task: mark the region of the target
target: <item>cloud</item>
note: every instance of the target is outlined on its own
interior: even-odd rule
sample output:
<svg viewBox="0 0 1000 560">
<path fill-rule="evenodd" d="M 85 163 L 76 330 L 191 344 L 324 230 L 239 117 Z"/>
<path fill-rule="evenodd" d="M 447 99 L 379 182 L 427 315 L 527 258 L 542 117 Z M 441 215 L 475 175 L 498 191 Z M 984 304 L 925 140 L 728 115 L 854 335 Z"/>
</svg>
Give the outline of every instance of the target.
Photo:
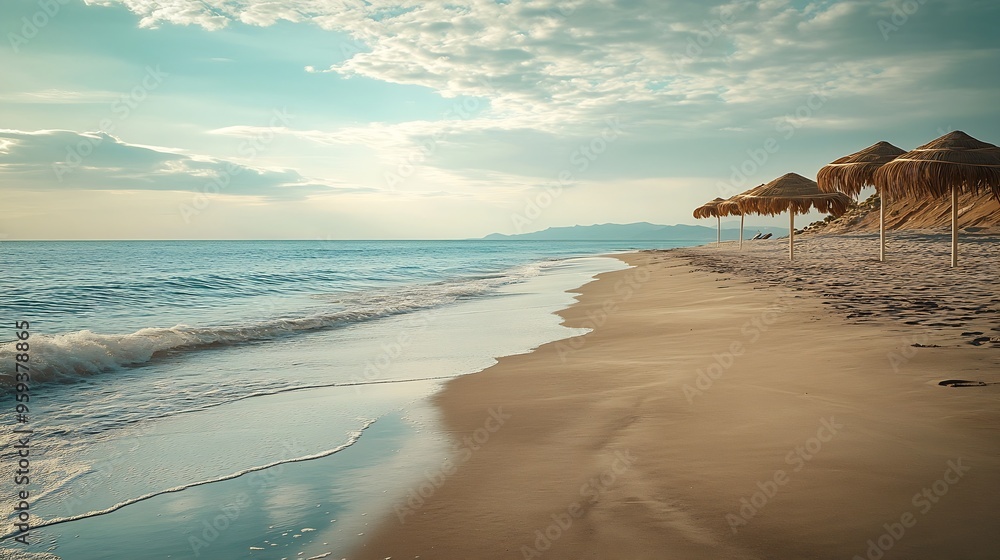
<svg viewBox="0 0 1000 560">
<path fill-rule="evenodd" d="M 503 177 L 503 189 L 529 188 L 552 180 L 567 164 L 573 150 L 600 134 L 609 116 L 622 122 L 623 140 L 582 177 L 601 173 L 634 179 L 677 175 L 725 175 L 768 136 L 790 139 L 782 130 L 792 126 L 797 135 L 754 181 L 760 183 L 808 158 L 808 166 L 838 156 L 842 146 L 859 147 L 883 138 L 911 146 L 930 139 L 941 121 L 998 122 L 994 92 L 1000 87 L 1000 75 L 982 71 L 1000 56 L 1000 40 L 990 24 L 1000 19 L 1000 4 L 993 0 L 896 2 L 877 1 L 619 0 L 600 2 L 580 0 L 455 0 L 448 2 L 409 0 L 237 0 L 99 0 L 105 4 L 122 4 L 140 17 L 141 26 L 192 25 L 214 30 L 234 24 L 267 26 L 282 21 L 321 27 L 345 38 L 326 60 L 311 58 L 301 71 L 429 88 L 458 107 L 438 116 L 401 122 L 363 122 L 324 130 L 284 128 L 274 132 L 325 146 L 361 145 L 369 148 L 388 173 L 417 166 L 420 179 L 441 179 L 443 187 L 458 193 L 491 177 Z M 211 133 L 246 138 L 260 130 L 237 123 Z M 820 145 L 837 145 L 835 153 L 813 155 Z"/>
<path fill-rule="evenodd" d="M 349 126 L 330 131 L 312 130 L 298 130 L 286 127 L 268 127 L 244 125 L 232 126 L 209 130 L 208 134 L 250 138 L 272 131 L 276 134 L 292 136 L 321 144 L 361 144 L 377 150 L 389 150 L 412 147 L 414 145 L 460 134 L 483 132 L 495 132 L 517 130 L 533 130 L 529 123 L 516 120 L 506 120 L 502 121 L 486 118 L 475 118 L 466 120 L 441 120 L 437 121 L 419 120 L 391 123 L 375 122 L 357 126 Z"/>
<path fill-rule="evenodd" d="M 274 200 L 300 199 L 314 195 L 371 192 L 375 189 L 306 178 L 293 169 L 275 169 L 251 166 L 237 161 L 190 154 L 176 149 L 127 143 L 103 132 L 79 132 L 60 130 L 46 130 L 30 132 L 0 129 L 0 173 L 4 189 L 41 191 L 68 190 L 188 191 L 257 197 Z M 249 150 L 254 149 L 250 143 L 243 145 Z"/>
<path fill-rule="evenodd" d="M 183 25 L 197 25 L 210 30 L 217 30 L 225 28 L 232 19 L 235 14 L 223 13 L 215 13 L 209 5 L 198 2 L 192 2 L 188 0 L 84 0 L 86 4 L 100 6 L 112 6 L 118 4 L 123 4 L 136 13 L 143 16 L 140 22 L 140 26 L 146 28 L 156 28 L 162 23 L 169 23 Z"/>
<path fill-rule="evenodd" d="M 442 137 L 480 131 L 529 129 L 564 138 L 593 134 L 605 117 L 616 116 L 653 142 L 665 134 L 709 139 L 745 130 L 765 130 L 820 89 L 829 97 L 852 102 L 824 107 L 825 118 L 810 122 L 811 128 L 840 127 L 848 119 L 865 119 L 870 127 L 887 127 L 906 122 L 909 108 L 927 102 L 927 89 L 946 84 L 949 94 L 975 100 L 970 106 L 980 110 L 990 105 L 980 63 L 1000 57 L 1000 45 L 984 22 L 1000 18 L 1000 4 L 989 0 L 961 3 L 927 0 L 907 15 L 893 2 L 858 1 L 793 3 L 785 1 L 704 3 L 696 0 L 636 0 L 600 3 L 577 0 L 419 2 L 395 0 L 279 0 L 263 3 L 247 0 L 163 0 L 100 0 L 124 5 L 141 17 L 144 27 L 169 23 L 218 29 L 234 22 L 265 26 L 281 21 L 306 22 L 351 36 L 340 49 L 349 56 L 324 68 L 306 66 L 305 72 L 326 72 L 430 88 L 446 98 L 479 100 L 480 108 L 473 116 L 442 115 L 438 122 L 379 123 L 295 134 L 318 142 L 359 143 L 378 148 L 417 144 L 431 135 Z M 902 110 L 885 111 L 890 102 Z M 994 76 L 987 85 L 1000 85 Z"/>
<path fill-rule="evenodd" d="M 888 66 L 915 65 L 925 54 L 971 50 L 966 27 L 999 12 L 994 2 L 973 2 L 964 7 L 929 0 L 902 21 L 894 15 L 893 2 L 812 2 L 800 8 L 786 2 L 734 2 L 713 5 L 689 0 L 637 0 L 613 4 L 577 1 L 493 2 L 471 1 L 440 2 L 279 0 L 263 4 L 246 0 L 220 0 L 209 5 L 199 0 L 117 0 L 142 17 L 144 24 L 177 23 L 215 29 L 232 21 L 268 26 L 280 20 L 312 23 L 349 34 L 366 48 L 327 69 L 338 74 L 429 87 L 447 97 L 468 96 L 489 99 L 492 119 L 532 117 L 533 126 L 550 130 L 566 127 L 595 114 L 657 114 L 675 123 L 684 123 L 691 106 L 722 109 L 728 104 L 760 103 L 762 111 L 821 86 L 860 94 L 858 76 L 879 88 L 880 74 Z M 898 28 L 886 39 L 880 21 Z M 892 91 L 907 95 L 906 81 Z M 988 47 L 996 54 L 996 41 Z M 941 17 L 951 20 L 942 27 Z"/>
<path fill-rule="evenodd" d="M 50 89 L 22 92 L 13 92 L 5 94 L 0 94 L 0 102 L 9 103 L 42 104 L 102 103 L 110 103 L 121 96 L 120 93 L 105 91 L 73 91 L 50 88 Z"/>
</svg>

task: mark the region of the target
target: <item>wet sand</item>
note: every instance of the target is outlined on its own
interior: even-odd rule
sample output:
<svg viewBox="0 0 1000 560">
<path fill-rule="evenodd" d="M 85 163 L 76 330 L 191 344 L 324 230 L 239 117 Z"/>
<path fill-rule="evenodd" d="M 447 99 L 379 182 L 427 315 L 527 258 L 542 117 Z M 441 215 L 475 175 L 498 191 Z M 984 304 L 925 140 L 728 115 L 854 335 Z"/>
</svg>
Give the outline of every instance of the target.
<svg viewBox="0 0 1000 560">
<path fill-rule="evenodd" d="M 687 559 L 698 558 L 996 558 L 1000 519 L 994 514 L 1000 482 L 1000 373 L 1000 349 L 984 335 L 1000 325 L 996 285 L 982 281 L 1000 269 L 995 245 L 986 244 L 966 271 L 947 270 L 947 258 L 919 246 L 921 240 L 897 238 L 895 250 L 923 256 L 906 261 L 872 262 L 873 238 L 803 238 L 794 264 L 786 263 L 781 241 L 753 245 L 739 256 L 732 245 L 623 255 L 636 268 L 605 274 L 580 289 L 579 302 L 561 313 L 567 325 L 595 329 L 586 335 L 544 345 L 529 354 L 508 357 L 481 373 L 454 380 L 435 398 L 456 444 L 454 457 L 399 500 L 364 545 L 348 558 L 500 559 L 531 558 Z M 948 380 L 972 382 L 978 386 L 941 386 Z M 915 302 L 938 301 L 937 308 Z"/>
</svg>

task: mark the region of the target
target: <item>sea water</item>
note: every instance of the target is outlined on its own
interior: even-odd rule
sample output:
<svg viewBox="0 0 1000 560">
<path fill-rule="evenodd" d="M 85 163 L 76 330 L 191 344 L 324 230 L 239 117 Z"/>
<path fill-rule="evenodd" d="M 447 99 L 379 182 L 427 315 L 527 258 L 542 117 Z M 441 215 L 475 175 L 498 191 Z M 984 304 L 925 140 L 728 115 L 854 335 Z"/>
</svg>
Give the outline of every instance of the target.
<svg viewBox="0 0 1000 560">
<path fill-rule="evenodd" d="M 75 560 L 114 558 L 305 558 L 344 553 L 385 517 L 404 516 L 413 487 L 432 492 L 453 443 L 436 431 L 437 411 L 425 401 L 449 378 L 481 371 L 501 356 L 524 352 L 546 342 L 586 332 L 562 326 L 554 312 L 572 303 L 570 291 L 600 273 L 625 267 L 621 261 L 596 255 L 631 249 L 678 246 L 685 243 L 478 241 L 151 241 L 143 242 L 2 242 L 0 251 L 0 419 L 4 461 L 0 465 L 0 502 L 8 521 L 1 528 L 0 557 L 24 558 L 26 552 Z M 29 324 L 29 411 L 18 419 L 16 395 L 17 322 Z M 29 484 L 16 485 L 16 444 L 29 428 Z M 16 541 L 19 491 L 28 491 L 29 546 Z"/>
</svg>

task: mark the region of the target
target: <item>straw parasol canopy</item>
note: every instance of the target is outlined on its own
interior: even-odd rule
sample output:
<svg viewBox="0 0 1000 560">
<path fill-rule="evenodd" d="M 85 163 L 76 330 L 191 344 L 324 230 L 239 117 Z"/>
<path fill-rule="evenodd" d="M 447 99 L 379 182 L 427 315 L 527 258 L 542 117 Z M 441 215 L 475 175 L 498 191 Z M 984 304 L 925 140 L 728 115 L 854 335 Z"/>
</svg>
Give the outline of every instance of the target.
<svg viewBox="0 0 1000 560">
<path fill-rule="evenodd" d="M 821 212 L 837 215 L 844 214 L 852 200 L 842 193 L 825 193 L 820 191 L 816 182 L 795 173 L 788 173 L 770 182 L 754 188 L 735 197 L 741 211 L 745 213 L 767 214 L 772 216 L 788 211 L 799 214 L 805 214 L 814 208 Z"/>
<path fill-rule="evenodd" d="M 795 173 L 788 173 L 766 184 L 754 188 L 734 197 L 742 214 L 750 213 L 776 215 L 789 210 L 789 260 L 794 259 L 794 214 L 804 214 L 815 208 L 821 212 L 839 215 L 844 214 L 852 200 L 843 193 L 825 193 L 820 191 L 816 182 Z"/>
<path fill-rule="evenodd" d="M 817 185 L 822 192 L 842 192 L 855 198 L 867 186 L 874 186 L 874 177 L 876 170 L 905 153 L 905 151 L 885 141 L 881 141 L 862 150 L 840 158 L 821 168 L 817 175 Z M 884 262 L 885 250 L 885 193 L 880 192 L 880 243 L 879 260 Z"/>
<path fill-rule="evenodd" d="M 874 186 L 874 174 L 881 167 L 905 153 L 905 151 L 885 141 L 881 141 L 862 150 L 840 158 L 821 168 L 817 175 L 817 183 L 820 190 L 824 192 L 842 192 L 850 196 L 857 196 L 866 186 Z"/>
<path fill-rule="evenodd" d="M 693 213 L 693 217 L 699 219 L 703 218 L 716 217 L 720 216 L 718 207 L 720 203 L 725 202 L 725 199 L 718 197 L 708 202 L 703 205 L 696 208 Z"/>
<path fill-rule="evenodd" d="M 724 216 L 742 215 L 737 199 L 737 195 L 718 203 L 718 211 Z"/>
<path fill-rule="evenodd" d="M 982 191 L 991 191 L 1000 200 L 1000 149 L 995 145 L 980 141 L 961 131 L 953 131 L 900 156 L 880 169 L 874 176 L 876 187 L 894 197 L 944 197 L 949 195 L 953 187 L 960 192 L 977 194 Z"/>
<path fill-rule="evenodd" d="M 717 244 L 721 245 L 721 216 L 730 216 L 732 207 L 728 206 L 722 209 L 721 205 L 727 200 L 718 197 L 693 210 L 693 217 L 699 219 L 713 217 L 717 218 Z"/>
<path fill-rule="evenodd" d="M 953 131 L 900 156 L 878 169 L 874 176 L 875 186 L 879 191 L 893 197 L 906 197 L 927 198 L 951 196 L 952 208 L 952 267 L 957 266 L 958 246 L 958 193 L 963 192 L 977 194 L 982 191 L 990 191 L 1000 201 L 1000 147 L 980 141 L 961 131 Z"/>
</svg>

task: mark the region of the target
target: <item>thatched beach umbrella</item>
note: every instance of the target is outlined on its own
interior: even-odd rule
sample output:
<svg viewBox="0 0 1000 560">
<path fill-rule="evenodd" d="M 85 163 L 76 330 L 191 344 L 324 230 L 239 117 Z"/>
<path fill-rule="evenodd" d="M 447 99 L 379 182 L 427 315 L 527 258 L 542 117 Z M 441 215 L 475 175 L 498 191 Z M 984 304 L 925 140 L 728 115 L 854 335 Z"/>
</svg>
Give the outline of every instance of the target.
<svg viewBox="0 0 1000 560">
<path fill-rule="evenodd" d="M 866 186 L 874 186 L 874 173 L 883 166 L 906 152 L 905 151 L 883 140 L 862 150 L 836 160 L 820 169 L 817 175 L 817 183 L 820 190 L 826 192 L 842 192 L 853 197 L 858 196 Z M 880 241 L 879 260 L 884 262 L 885 248 L 885 193 L 879 191 L 880 205 L 879 221 L 880 225 Z"/>
<path fill-rule="evenodd" d="M 795 173 L 788 173 L 768 183 L 755 188 L 735 197 L 740 210 L 744 214 L 749 213 L 764 214 L 773 216 L 789 210 L 789 259 L 794 260 L 794 217 L 796 213 L 805 214 L 814 208 L 825 213 L 831 213 L 838 216 L 845 213 L 852 199 L 842 193 L 825 193 L 820 191 L 816 182 Z"/>
<path fill-rule="evenodd" d="M 718 205 L 726 200 L 718 197 L 698 207 L 693 212 L 693 217 L 697 219 L 712 217 L 717 217 L 717 245 L 721 245 L 721 215 Z"/>
<path fill-rule="evenodd" d="M 980 141 L 960 131 L 954 131 L 902 155 L 878 169 L 874 176 L 875 186 L 879 191 L 895 198 L 905 196 L 922 198 L 951 196 L 952 214 L 952 251 L 951 266 L 956 268 L 958 256 L 958 192 L 978 193 L 982 191 L 992 191 L 995 197 L 1000 201 L 1000 147 Z"/>
</svg>

